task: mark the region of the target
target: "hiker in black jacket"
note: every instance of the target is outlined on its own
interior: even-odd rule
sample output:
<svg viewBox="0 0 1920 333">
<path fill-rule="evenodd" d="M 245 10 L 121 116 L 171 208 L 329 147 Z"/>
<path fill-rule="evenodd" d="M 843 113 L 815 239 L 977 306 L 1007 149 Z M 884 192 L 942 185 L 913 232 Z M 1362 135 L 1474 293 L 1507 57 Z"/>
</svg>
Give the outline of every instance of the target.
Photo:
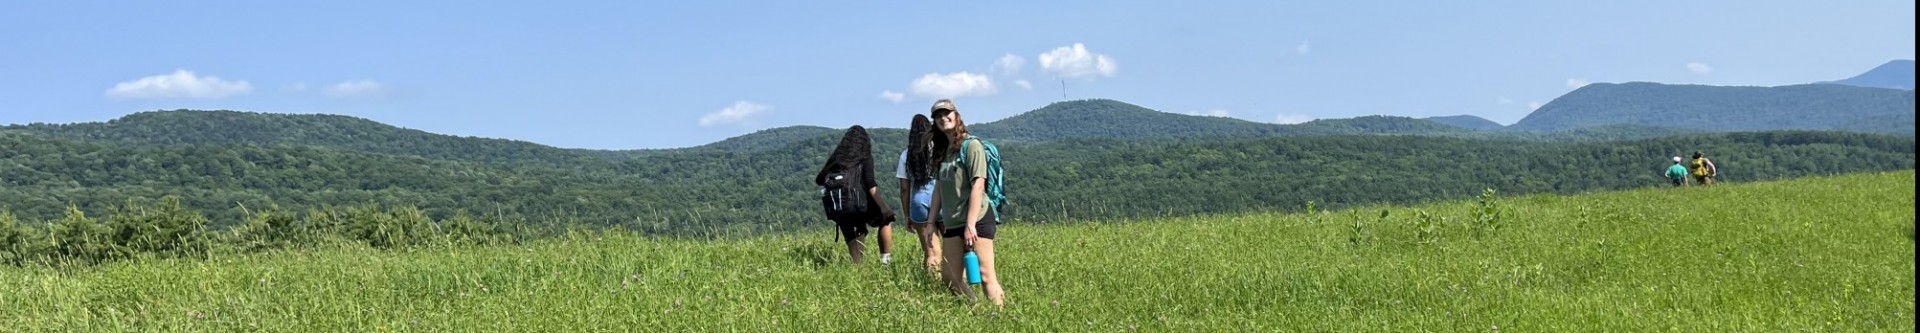
<svg viewBox="0 0 1920 333">
<path fill-rule="evenodd" d="M 864 241 L 869 227 L 879 229 L 878 238 L 882 264 L 890 263 L 892 239 L 891 224 L 895 218 L 894 213 L 883 198 L 879 195 L 871 151 L 871 141 L 866 130 L 856 124 L 848 129 L 824 166 L 814 179 L 815 184 L 823 186 L 823 207 L 830 219 L 835 220 L 841 234 L 845 237 L 852 262 L 857 263 L 863 261 Z M 848 191 L 835 191 L 841 187 Z"/>
</svg>

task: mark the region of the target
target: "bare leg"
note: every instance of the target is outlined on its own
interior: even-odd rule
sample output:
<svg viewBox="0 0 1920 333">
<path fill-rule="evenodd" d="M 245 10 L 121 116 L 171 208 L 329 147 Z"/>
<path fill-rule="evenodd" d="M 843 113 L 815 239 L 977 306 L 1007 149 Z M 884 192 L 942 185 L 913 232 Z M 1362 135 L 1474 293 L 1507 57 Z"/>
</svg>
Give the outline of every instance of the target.
<svg viewBox="0 0 1920 333">
<path fill-rule="evenodd" d="M 995 306 L 1004 306 L 1004 292 L 999 282 L 995 267 L 994 240 L 985 238 L 977 238 L 973 249 L 979 260 L 982 282 L 986 295 Z"/>
<path fill-rule="evenodd" d="M 942 279 L 954 294 L 964 296 L 969 300 L 974 299 L 970 286 L 966 283 L 964 261 L 965 246 L 963 241 L 957 238 L 947 239 L 942 240 L 944 256 L 941 273 Z"/>
<path fill-rule="evenodd" d="M 864 247 L 862 239 L 854 238 L 856 239 L 849 239 L 846 241 L 851 258 L 851 262 L 856 263 L 860 263 L 863 259 L 863 249 Z"/>
<path fill-rule="evenodd" d="M 938 232 L 933 224 L 929 223 L 927 224 L 914 224 L 910 226 L 915 232 L 925 255 L 925 261 L 926 269 L 930 272 L 938 272 L 941 268 L 941 262 L 943 261 L 941 244 Z"/>
<path fill-rule="evenodd" d="M 884 255 L 890 254 L 893 241 L 892 223 L 878 227 L 879 251 Z"/>
</svg>

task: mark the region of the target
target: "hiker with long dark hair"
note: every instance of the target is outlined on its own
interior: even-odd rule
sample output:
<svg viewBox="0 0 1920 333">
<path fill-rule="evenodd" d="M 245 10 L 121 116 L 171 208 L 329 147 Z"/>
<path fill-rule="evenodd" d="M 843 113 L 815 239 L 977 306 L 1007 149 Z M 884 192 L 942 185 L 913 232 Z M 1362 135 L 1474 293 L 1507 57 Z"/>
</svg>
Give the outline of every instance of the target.
<svg viewBox="0 0 1920 333">
<path fill-rule="evenodd" d="M 879 195 L 871 151 L 871 141 L 866 130 L 857 124 L 847 130 L 821 170 L 814 179 L 815 184 L 822 186 L 822 204 L 828 218 L 835 221 L 840 232 L 845 237 L 852 263 L 863 261 L 864 239 L 870 227 L 879 229 L 879 247 L 884 262 L 890 259 L 891 245 L 891 223 L 894 219 L 893 211 Z"/>
<path fill-rule="evenodd" d="M 988 299 L 995 305 L 1004 305 L 1004 291 L 997 276 L 994 243 L 997 238 L 998 216 L 989 204 L 988 187 L 989 168 L 986 144 L 970 135 L 960 114 L 950 100 L 942 99 L 933 104 L 931 114 L 934 124 L 946 137 L 947 149 L 939 152 L 942 161 L 936 175 L 937 183 L 931 209 L 944 228 L 942 278 L 953 292 L 972 299 L 973 295 L 968 285 L 965 254 L 971 252 L 977 257 L 979 281 Z"/>
<path fill-rule="evenodd" d="M 934 136 L 942 136 L 925 115 L 917 114 L 911 120 L 907 148 L 903 151 L 896 169 L 896 176 L 900 185 L 900 205 L 909 211 L 907 224 L 918 237 L 925 256 L 924 264 L 927 270 L 937 272 L 942 262 L 938 222 L 933 220 L 929 214 L 935 185 L 934 175 L 938 162 L 935 158 Z M 883 255 L 882 262 L 887 263 L 888 257 Z"/>
</svg>

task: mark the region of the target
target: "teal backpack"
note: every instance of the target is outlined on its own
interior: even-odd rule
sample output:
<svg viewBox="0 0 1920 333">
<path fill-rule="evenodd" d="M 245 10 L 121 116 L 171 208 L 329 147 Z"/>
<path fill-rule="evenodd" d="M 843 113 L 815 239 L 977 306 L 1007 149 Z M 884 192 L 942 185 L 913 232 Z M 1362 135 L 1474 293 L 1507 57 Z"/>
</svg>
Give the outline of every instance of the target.
<svg viewBox="0 0 1920 333">
<path fill-rule="evenodd" d="M 978 141 L 982 146 L 985 156 L 987 172 L 985 193 L 990 208 L 1002 223 L 1007 222 L 1007 218 L 1001 214 L 1000 208 L 1005 204 L 1006 198 L 1004 193 L 1002 164 L 1000 153 L 996 146 L 986 140 L 975 137 L 970 137 L 962 142 L 956 164 L 962 168 L 968 168 L 965 162 L 969 161 L 967 154 L 967 143 Z"/>
</svg>

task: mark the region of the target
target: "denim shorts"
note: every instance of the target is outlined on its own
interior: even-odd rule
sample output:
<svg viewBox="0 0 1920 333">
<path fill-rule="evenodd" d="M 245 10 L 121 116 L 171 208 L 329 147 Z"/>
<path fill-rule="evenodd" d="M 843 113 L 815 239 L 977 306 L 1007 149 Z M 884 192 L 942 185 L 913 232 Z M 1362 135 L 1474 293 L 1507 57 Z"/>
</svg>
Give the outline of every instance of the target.
<svg viewBox="0 0 1920 333">
<path fill-rule="evenodd" d="M 930 221 L 929 214 L 935 181 L 931 180 L 925 180 L 916 188 L 912 194 L 911 206 L 909 209 L 909 224 L 925 224 Z"/>
</svg>

